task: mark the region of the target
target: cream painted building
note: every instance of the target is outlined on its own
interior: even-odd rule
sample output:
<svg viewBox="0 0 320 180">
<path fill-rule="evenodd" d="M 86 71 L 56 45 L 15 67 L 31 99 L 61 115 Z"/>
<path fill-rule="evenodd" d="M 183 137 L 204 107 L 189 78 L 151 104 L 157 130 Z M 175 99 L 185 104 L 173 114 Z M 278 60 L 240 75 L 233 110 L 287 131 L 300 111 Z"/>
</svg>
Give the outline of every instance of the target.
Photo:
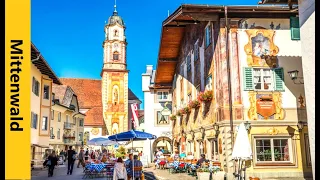
<svg viewBox="0 0 320 180">
<path fill-rule="evenodd" d="M 60 80 L 58 78 L 52 70 L 44 58 L 37 49 L 33 43 L 31 46 L 31 70 L 30 83 L 32 88 L 31 95 L 31 144 L 31 159 L 35 165 L 42 165 L 42 162 L 45 149 L 49 148 L 50 124 L 51 115 L 52 95 L 52 83 L 61 84 Z"/>
<path fill-rule="evenodd" d="M 50 123 L 50 138 L 49 142 L 50 148 L 56 150 L 58 153 L 62 150 L 67 150 L 69 146 L 73 146 L 78 152 L 83 145 L 84 127 L 84 119 L 85 115 L 80 112 L 79 109 L 77 96 L 74 92 L 69 86 L 63 85 L 53 85 L 53 100 Z"/>
</svg>

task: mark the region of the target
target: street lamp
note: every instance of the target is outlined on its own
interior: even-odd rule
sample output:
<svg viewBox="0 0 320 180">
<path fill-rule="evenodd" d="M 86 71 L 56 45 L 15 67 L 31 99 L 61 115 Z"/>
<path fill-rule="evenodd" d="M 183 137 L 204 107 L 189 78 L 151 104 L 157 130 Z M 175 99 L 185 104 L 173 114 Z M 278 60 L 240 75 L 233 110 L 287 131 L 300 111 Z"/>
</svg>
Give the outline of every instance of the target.
<svg viewBox="0 0 320 180">
<path fill-rule="evenodd" d="M 247 120 L 244 124 L 245 127 L 248 132 L 251 128 L 251 123 L 248 121 Z"/>
<path fill-rule="evenodd" d="M 216 123 L 214 123 L 213 127 L 214 127 L 216 138 L 220 132 L 219 129 L 219 125 Z"/>
<path fill-rule="evenodd" d="M 293 80 L 294 84 L 304 84 L 303 77 L 298 77 L 298 75 L 299 71 L 297 70 L 291 70 L 293 71 L 288 71 L 289 77 L 290 75 L 291 80 Z M 296 82 L 297 79 L 299 79 L 299 82 Z"/>
<path fill-rule="evenodd" d="M 298 126 L 298 131 L 301 132 L 303 130 L 304 126 L 304 122 L 300 121 L 298 121 L 297 128 Z"/>
</svg>

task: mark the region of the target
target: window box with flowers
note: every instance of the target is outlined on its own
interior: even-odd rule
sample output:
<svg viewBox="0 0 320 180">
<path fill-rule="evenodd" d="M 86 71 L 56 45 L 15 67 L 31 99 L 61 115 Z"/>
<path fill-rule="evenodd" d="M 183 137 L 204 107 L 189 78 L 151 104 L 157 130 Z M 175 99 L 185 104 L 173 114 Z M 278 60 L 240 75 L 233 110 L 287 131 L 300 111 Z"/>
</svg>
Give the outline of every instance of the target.
<svg viewBox="0 0 320 180">
<path fill-rule="evenodd" d="M 213 97 L 213 91 L 211 90 L 207 90 L 203 92 L 200 92 L 198 96 L 198 100 L 202 102 L 208 102 L 212 101 Z"/>
<path fill-rule="evenodd" d="M 199 108 L 200 107 L 200 103 L 199 100 L 193 100 L 189 102 L 188 106 L 193 109 Z"/>
<path fill-rule="evenodd" d="M 170 120 L 175 121 L 177 117 L 175 116 L 177 115 L 171 115 L 170 118 Z"/>
<path fill-rule="evenodd" d="M 178 110 L 176 114 L 176 116 L 182 116 L 183 115 L 181 111 L 182 110 Z"/>
<path fill-rule="evenodd" d="M 187 106 L 183 108 L 184 114 L 189 114 L 191 112 L 191 108 L 190 108 Z"/>
</svg>

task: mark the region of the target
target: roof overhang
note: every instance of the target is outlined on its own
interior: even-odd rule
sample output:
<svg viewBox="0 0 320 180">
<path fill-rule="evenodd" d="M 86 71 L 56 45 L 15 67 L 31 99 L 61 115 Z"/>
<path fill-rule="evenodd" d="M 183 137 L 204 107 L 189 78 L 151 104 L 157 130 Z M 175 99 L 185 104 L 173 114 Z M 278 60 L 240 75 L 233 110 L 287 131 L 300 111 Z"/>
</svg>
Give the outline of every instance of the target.
<svg viewBox="0 0 320 180">
<path fill-rule="evenodd" d="M 39 70 L 42 74 L 46 75 L 51 79 L 54 81 L 52 82 L 59 85 L 63 85 L 62 84 L 59 79 L 49 65 L 39 51 L 32 42 L 31 44 L 31 61 Z"/>
<path fill-rule="evenodd" d="M 298 4 L 298 0 L 262 0 L 257 3 L 259 4 L 283 4 L 281 5 L 286 4 L 288 5 L 293 4 Z"/>
<path fill-rule="evenodd" d="M 200 22 L 211 21 L 218 21 L 219 19 L 224 17 L 225 12 L 225 8 L 227 7 L 228 18 L 285 18 L 295 15 L 299 13 L 295 10 L 290 10 L 289 6 L 266 5 L 244 6 L 224 6 L 204 5 L 199 5 L 186 4 L 182 5 L 166 19 L 163 22 L 161 31 L 159 52 L 158 57 L 157 64 L 157 68 L 155 76 L 155 87 L 160 85 L 161 86 L 164 84 L 168 85 L 169 84 L 171 85 L 174 78 L 175 70 L 178 62 L 180 51 L 180 47 L 185 33 L 185 29 L 188 25 L 192 24 L 196 24 Z"/>
</svg>

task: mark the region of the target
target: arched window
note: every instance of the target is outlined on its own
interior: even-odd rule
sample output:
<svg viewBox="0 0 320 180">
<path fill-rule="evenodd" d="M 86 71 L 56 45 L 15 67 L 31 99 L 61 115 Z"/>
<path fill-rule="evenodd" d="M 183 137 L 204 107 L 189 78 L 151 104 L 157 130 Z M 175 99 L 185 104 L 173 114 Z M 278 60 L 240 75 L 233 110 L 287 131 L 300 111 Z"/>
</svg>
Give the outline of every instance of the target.
<svg viewBox="0 0 320 180">
<path fill-rule="evenodd" d="M 119 60 L 119 54 L 116 50 L 113 54 L 113 60 Z"/>
<path fill-rule="evenodd" d="M 118 30 L 114 30 L 114 36 L 117 37 L 118 37 Z"/>
</svg>

